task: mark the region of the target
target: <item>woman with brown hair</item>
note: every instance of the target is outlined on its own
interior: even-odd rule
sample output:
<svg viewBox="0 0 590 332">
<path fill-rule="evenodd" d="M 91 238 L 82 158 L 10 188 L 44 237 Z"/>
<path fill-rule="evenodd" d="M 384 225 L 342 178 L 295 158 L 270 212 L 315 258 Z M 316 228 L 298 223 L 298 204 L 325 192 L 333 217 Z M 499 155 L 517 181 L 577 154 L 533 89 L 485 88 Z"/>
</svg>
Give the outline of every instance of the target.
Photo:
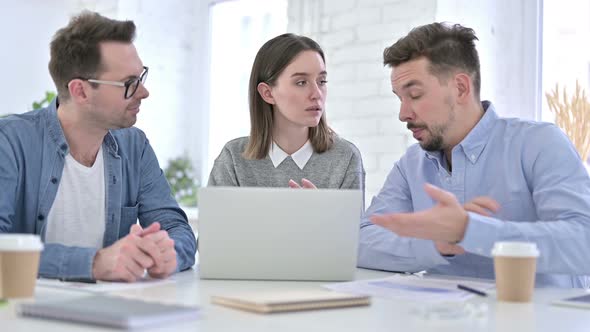
<svg viewBox="0 0 590 332">
<path fill-rule="evenodd" d="M 215 161 L 209 180 L 209 186 L 289 187 L 300 187 L 299 182 L 305 188 L 364 189 L 364 172 L 360 152 L 353 144 L 337 136 L 326 123 L 325 106 L 327 76 L 324 54 L 319 45 L 308 37 L 291 34 L 284 34 L 267 41 L 257 53 L 251 73 L 249 84 L 249 102 L 251 125 L 250 136 L 235 139 L 227 143 Z"/>
</svg>

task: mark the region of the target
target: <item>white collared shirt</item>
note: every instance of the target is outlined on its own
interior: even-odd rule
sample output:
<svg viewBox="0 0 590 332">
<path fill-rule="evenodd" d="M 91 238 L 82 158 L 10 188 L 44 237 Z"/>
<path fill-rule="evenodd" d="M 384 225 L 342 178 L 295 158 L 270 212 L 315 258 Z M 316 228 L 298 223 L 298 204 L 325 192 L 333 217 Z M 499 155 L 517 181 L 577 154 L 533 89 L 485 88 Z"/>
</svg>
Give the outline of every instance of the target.
<svg viewBox="0 0 590 332">
<path fill-rule="evenodd" d="M 313 153 L 313 148 L 309 140 L 300 148 L 300 149 L 291 155 L 291 157 L 296 164 L 302 170 L 311 157 Z M 277 168 L 289 155 L 285 152 L 273 141 L 273 143 L 269 152 L 269 156 L 275 168 Z"/>
</svg>

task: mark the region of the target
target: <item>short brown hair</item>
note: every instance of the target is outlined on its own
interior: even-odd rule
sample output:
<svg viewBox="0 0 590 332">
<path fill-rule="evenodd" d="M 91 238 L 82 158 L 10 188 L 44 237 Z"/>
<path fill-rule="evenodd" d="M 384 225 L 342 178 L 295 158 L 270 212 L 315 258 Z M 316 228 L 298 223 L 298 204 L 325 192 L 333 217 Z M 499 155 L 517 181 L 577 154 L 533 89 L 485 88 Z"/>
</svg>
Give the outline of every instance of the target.
<svg viewBox="0 0 590 332">
<path fill-rule="evenodd" d="M 473 29 L 464 27 L 459 24 L 451 25 L 447 23 L 434 23 L 413 28 L 409 34 L 384 50 L 384 64 L 393 67 L 420 57 L 426 57 L 430 62 L 430 72 L 440 79 L 445 79 L 452 73 L 458 69 L 466 72 L 472 77 L 475 93 L 475 97 L 479 100 L 481 84 L 480 64 L 478 53 L 475 47 L 475 40 L 478 40 Z"/>
<path fill-rule="evenodd" d="M 50 45 L 50 55 L 49 70 L 57 89 L 60 100 L 67 100 L 70 96 L 67 86 L 72 79 L 79 78 L 89 78 L 97 76 L 102 69 L 101 64 L 100 43 L 106 41 L 118 41 L 128 43 L 132 43 L 135 37 L 135 24 L 131 21 L 121 21 L 110 19 L 93 12 L 85 11 L 72 18 L 67 26 L 57 31 L 54 36 Z"/>
<path fill-rule="evenodd" d="M 264 101 L 258 91 L 258 84 L 264 82 L 272 86 L 276 83 L 277 79 L 286 67 L 303 51 L 310 50 L 317 52 L 325 63 L 324 53 L 319 45 L 313 40 L 307 37 L 288 33 L 276 37 L 266 42 L 260 49 L 255 58 L 249 81 L 249 102 L 251 126 L 249 141 L 243 155 L 247 159 L 262 159 L 267 156 L 272 144 L 272 131 L 274 115 L 272 106 Z M 327 151 L 332 146 L 334 139 L 334 132 L 327 125 L 326 117 L 324 112 L 317 127 L 309 127 L 309 139 L 315 152 L 320 153 Z"/>
</svg>

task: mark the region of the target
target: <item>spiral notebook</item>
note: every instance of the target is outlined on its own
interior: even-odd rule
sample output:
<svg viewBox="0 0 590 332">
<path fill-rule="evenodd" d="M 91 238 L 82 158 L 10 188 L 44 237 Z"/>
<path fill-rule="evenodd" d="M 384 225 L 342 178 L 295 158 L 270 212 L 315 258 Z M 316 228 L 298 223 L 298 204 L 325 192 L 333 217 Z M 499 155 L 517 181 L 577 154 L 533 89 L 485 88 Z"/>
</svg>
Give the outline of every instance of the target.
<svg viewBox="0 0 590 332">
<path fill-rule="evenodd" d="M 120 297 L 96 295 L 72 299 L 47 302 L 23 303 L 18 309 L 18 314 L 25 316 L 43 318 L 120 328 L 131 329 L 168 323 L 198 318 L 198 308 L 145 301 Z"/>
<path fill-rule="evenodd" d="M 227 296 L 211 296 L 212 303 L 248 311 L 259 313 L 267 313 L 310 310 L 359 306 L 366 306 L 370 304 L 370 296 L 341 293 L 323 290 L 318 290 L 260 292 L 252 293 L 244 293 Z"/>
</svg>

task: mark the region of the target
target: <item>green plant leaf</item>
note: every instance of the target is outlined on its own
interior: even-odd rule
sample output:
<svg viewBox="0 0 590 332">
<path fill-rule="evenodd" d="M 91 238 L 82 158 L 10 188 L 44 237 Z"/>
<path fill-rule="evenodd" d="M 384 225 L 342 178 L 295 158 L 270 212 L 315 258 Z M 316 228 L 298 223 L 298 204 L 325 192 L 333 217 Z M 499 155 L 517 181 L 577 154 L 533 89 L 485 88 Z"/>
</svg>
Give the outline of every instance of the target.
<svg viewBox="0 0 590 332">
<path fill-rule="evenodd" d="M 35 110 L 48 106 L 53 100 L 56 96 L 56 93 L 52 91 L 46 91 L 45 93 L 45 97 L 42 99 L 38 101 L 34 101 L 32 104 L 32 109 Z"/>
<path fill-rule="evenodd" d="M 172 194 L 179 204 L 192 207 L 197 206 L 198 200 L 197 194 L 198 192 L 198 181 L 195 180 L 194 171 L 191 160 L 186 156 L 180 156 L 169 161 L 169 165 L 164 172 L 170 186 Z"/>
</svg>

